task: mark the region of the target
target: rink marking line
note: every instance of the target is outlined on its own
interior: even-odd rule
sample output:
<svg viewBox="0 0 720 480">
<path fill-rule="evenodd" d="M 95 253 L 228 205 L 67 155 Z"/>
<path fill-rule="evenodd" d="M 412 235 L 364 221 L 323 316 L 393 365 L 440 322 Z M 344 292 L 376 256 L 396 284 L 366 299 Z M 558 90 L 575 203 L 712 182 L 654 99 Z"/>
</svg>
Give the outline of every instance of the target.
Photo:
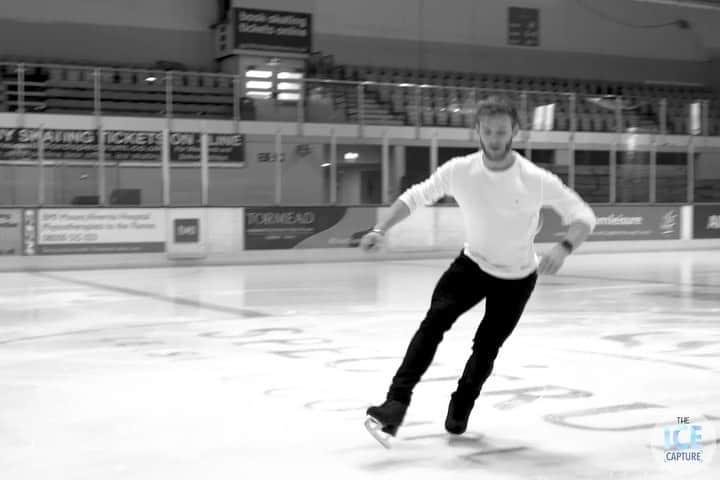
<svg viewBox="0 0 720 480">
<path fill-rule="evenodd" d="M 632 355 L 607 352 L 602 352 L 565 348 L 561 348 L 557 350 L 573 353 L 579 353 L 589 355 L 594 355 L 612 357 L 631 360 L 646 361 L 644 362 L 658 363 L 682 367 L 711 372 L 719 372 L 720 370 L 702 365 L 698 365 L 690 363 L 677 361 L 658 359 Z"/>
<path fill-rule="evenodd" d="M 317 287 L 299 287 L 257 288 L 243 288 L 231 290 L 219 290 L 212 293 L 218 295 L 223 295 L 253 292 L 265 292 L 308 291 L 319 291 L 323 292 L 332 291 L 348 291 L 344 288 L 337 288 L 333 289 L 319 286 Z"/>
<path fill-rule="evenodd" d="M 113 330 L 131 329 L 138 328 L 150 328 L 162 326 L 168 326 L 187 325 L 202 322 L 202 319 L 182 322 L 160 322 L 144 324 L 126 325 L 117 325 L 109 326 L 93 329 L 74 330 L 40 335 L 4 339 L 0 339 L 0 345 L 23 342 L 25 341 L 42 340 L 65 336 L 79 335 L 101 333 Z"/>
<path fill-rule="evenodd" d="M 641 288 L 644 286 L 642 284 L 634 283 L 618 285 L 597 286 L 589 287 L 570 287 L 568 288 L 566 283 L 552 283 L 550 284 L 540 284 L 544 286 L 548 286 L 563 287 L 561 291 L 566 292 L 593 291 L 602 290 L 621 289 L 636 288 Z M 657 284 L 653 283 L 647 283 L 646 286 L 657 286 Z M 672 285 L 667 285 L 668 289 Z"/>
<path fill-rule="evenodd" d="M 183 325 L 184 326 L 196 324 L 201 325 L 206 325 L 209 320 L 203 319 L 198 320 L 178 321 L 170 321 L 149 323 L 137 324 L 126 324 L 112 325 L 91 329 L 72 330 L 32 336 L 9 338 L 0 338 L 0 345 L 4 345 L 28 341 L 43 340 L 66 336 L 106 333 L 110 331 L 119 330 L 153 328 L 158 327 Z M 213 319 L 212 322 L 228 322 L 233 319 L 225 319 L 221 320 Z M 277 318 L 284 317 L 281 315 L 267 315 L 262 318 L 268 318 L 272 317 Z"/>
<path fill-rule="evenodd" d="M 690 283 L 686 283 L 669 281 L 645 279 L 618 278 L 584 275 L 562 274 L 557 276 L 560 278 L 572 278 L 592 280 L 598 280 L 616 282 L 624 282 L 636 284 L 641 283 L 645 283 L 653 285 L 661 285 L 683 287 L 697 287 L 716 288 L 720 288 L 720 285 L 716 284 Z"/>
<path fill-rule="evenodd" d="M 647 279 L 620 278 L 586 275 L 580 275 L 559 273 L 559 274 L 550 276 L 544 275 L 540 277 L 541 281 L 538 285 L 568 285 L 563 282 L 549 282 L 541 280 L 551 277 L 558 279 L 572 279 L 595 280 L 607 281 L 616 283 L 620 282 L 624 282 L 632 284 L 645 283 L 652 285 L 663 285 L 683 287 L 697 287 L 720 288 L 720 284 L 688 283 Z M 406 263 L 398 261 L 392 261 L 387 263 L 414 267 L 433 268 L 441 270 L 447 269 L 448 266 L 437 266 L 425 263 Z"/>
<path fill-rule="evenodd" d="M 20 287 L 0 286 L 0 293 L 19 291 L 20 292 L 32 293 L 36 293 L 36 291 L 58 291 L 62 292 L 71 291 L 83 291 L 79 286 L 75 290 L 71 289 L 66 286 L 60 286 L 58 285 L 54 286 L 46 285 L 44 286 L 24 286 Z"/>
<path fill-rule="evenodd" d="M 271 314 L 248 309 L 225 306 L 199 301 L 164 295 L 146 291 L 104 284 L 97 282 L 68 278 L 53 274 L 42 272 L 33 272 L 33 275 L 42 277 L 65 283 L 69 283 L 97 289 L 120 293 L 131 296 L 140 297 L 183 306 L 220 313 L 226 313 L 239 316 L 246 318 L 261 318 L 273 316 Z"/>
</svg>

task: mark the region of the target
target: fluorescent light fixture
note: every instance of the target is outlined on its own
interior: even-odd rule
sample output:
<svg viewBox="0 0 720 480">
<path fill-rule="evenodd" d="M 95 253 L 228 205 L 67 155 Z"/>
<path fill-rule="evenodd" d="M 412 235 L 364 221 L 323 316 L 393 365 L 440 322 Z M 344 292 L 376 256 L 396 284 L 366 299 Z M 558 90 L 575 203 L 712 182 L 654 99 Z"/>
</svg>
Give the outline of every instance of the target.
<svg viewBox="0 0 720 480">
<path fill-rule="evenodd" d="M 702 111 L 702 107 L 700 102 L 694 102 L 690 104 L 690 109 L 689 130 L 692 135 L 700 135 L 702 132 L 702 117 L 701 113 Z"/>
<path fill-rule="evenodd" d="M 298 93 L 294 93 L 284 92 L 278 94 L 278 100 L 283 101 L 296 101 L 300 100 L 300 94 Z"/>
<path fill-rule="evenodd" d="M 322 166 L 320 167 L 326 168 L 331 166 L 331 163 L 324 163 L 320 165 Z"/>
<path fill-rule="evenodd" d="M 279 82 L 277 86 L 278 90 L 299 90 L 300 88 L 300 84 L 298 83 L 284 82 Z"/>
<path fill-rule="evenodd" d="M 359 158 L 359 154 L 355 152 L 348 152 L 344 154 L 344 159 L 348 161 L 354 161 L 358 159 Z"/>
<path fill-rule="evenodd" d="M 248 70 L 245 75 L 248 78 L 263 78 L 263 79 L 272 77 L 273 73 L 272 71 L 260 70 Z"/>
<path fill-rule="evenodd" d="M 270 93 L 272 92 L 262 91 L 249 91 L 245 93 L 247 97 L 266 99 L 270 99 L 272 94 Z"/>
<path fill-rule="evenodd" d="M 532 129 L 538 131 L 548 131 L 553 129 L 555 108 L 555 103 L 551 104 L 535 107 L 533 114 Z"/>
<path fill-rule="evenodd" d="M 246 88 L 250 89 L 263 90 L 268 90 L 272 88 L 272 82 L 270 81 L 247 81 L 246 84 Z"/>
<path fill-rule="evenodd" d="M 554 124 L 554 114 L 555 116 L 556 105 L 553 103 L 546 106 L 545 113 L 545 125 L 547 130 L 553 130 Z"/>
<path fill-rule="evenodd" d="M 625 146 L 626 151 L 631 153 L 637 151 L 638 139 L 639 139 L 636 128 L 628 128 L 627 130 L 628 134 L 627 139 Z"/>
<path fill-rule="evenodd" d="M 304 75 L 303 73 L 293 72 L 279 72 L 277 76 L 278 80 L 296 80 L 301 79 L 305 76 Z"/>
<path fill-rule="evenodd" d="M 157 81 L 158 79 L 157 77 L 152 75 L 149 75 L 143 80 L 148 83 L 153 83 Z"/>
</svg>

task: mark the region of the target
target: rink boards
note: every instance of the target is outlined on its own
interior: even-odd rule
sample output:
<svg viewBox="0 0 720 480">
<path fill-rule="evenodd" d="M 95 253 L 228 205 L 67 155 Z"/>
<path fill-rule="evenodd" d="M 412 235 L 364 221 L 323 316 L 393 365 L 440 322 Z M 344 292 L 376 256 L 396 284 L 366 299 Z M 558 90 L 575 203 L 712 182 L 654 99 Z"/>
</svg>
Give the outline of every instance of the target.
<svg viewBox="0 0 720 480">
<path fill-rule="evenodd" d="M 343 260 L 362 259 L 366 255 L 357 248 L 360 239 L 389 208 L 384 207 L 292 206 L 260 206 L 237 208 L 17 208 L 0 209 L 0 268 L 15 268 L 69 265 L 77 266 L 118 265 L 149 265 L 193 260 L 206 263 L 228 263 L 319 260 Z M 667 250 L 720 245 L 720 204 L 668 205 L 592 205 L 598 219 L 598 226 L 580 251 L 649 250 Z M 461 213 L 458 207 L 442 206 L 419 209 L 387 234 L 386 249 L 379 255 L 434 255 L 459 249 L 463 246 L 464 228 Z M 552 243 L 561 239 L 567 228 L 553 210 L 544 209 L 539 220 L 538 244 Z"/>
</svg>

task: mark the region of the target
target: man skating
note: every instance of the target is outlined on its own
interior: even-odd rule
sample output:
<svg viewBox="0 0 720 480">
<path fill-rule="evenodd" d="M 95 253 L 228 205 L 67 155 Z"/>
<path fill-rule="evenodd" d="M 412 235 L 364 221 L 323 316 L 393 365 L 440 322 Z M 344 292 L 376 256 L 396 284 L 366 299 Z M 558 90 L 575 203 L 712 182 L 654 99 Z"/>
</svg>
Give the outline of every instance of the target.
<svg viewBox="0 0 720 480">
<path fill-rule="evenodd" d="M 360 247 L 369 251 L 380 244 L 386 231 L 423 205 L 432 203 L 446 195 L 452 195 L 460 208 L 465 226 L 466 242 L 462 251 L 440 278 L 432 294 L 429 310 L 409 344 L 404 358 L 393 379 L 384 404 L 368 408 L 368 429 L 387 447 L 387 442 L 376 433 L 378 429 L 394 437 L 410 403 L 413 390 L 430 365 L 445 332 L 450 329 L 457 318 L 485 299 L 485 314 L 474 337 L 472 351 L 455 391 L 451 396 L 445 422 L 446 431 L 460 435 L 466 431 L 469 416 L 484 383 L 489 376 L 500 347 L 513 331 L 535 286 L 538 274 L 555 274 L 562 265 L 566 257 L 583 242 L 595 227 L 596 219 L 592 209 L 572 190 L 565 186 L 557 176 L 535 165 L 512 149 L 512 140 L 518 131 L 519 121 L 516 108 L 504 98 L 492 97 L 477 104 L 475 126 L 479 140 L 479 151 L 468 156 L 454 158 L 441 166 L 426 180 L 409 188 L 393 204 L 383 219 L 361 239 Z M 539 263 L 533 245 L 542 206 L 549 206 L 558 212 L 569 229 L 565 239 L 545 254 Z"/>
</svg>

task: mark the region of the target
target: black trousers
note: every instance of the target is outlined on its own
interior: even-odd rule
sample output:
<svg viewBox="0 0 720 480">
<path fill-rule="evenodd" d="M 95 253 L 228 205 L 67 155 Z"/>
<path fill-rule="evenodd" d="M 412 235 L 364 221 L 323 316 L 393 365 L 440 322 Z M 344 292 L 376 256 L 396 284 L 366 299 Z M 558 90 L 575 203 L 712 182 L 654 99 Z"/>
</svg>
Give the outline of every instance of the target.
<svg viewBox="0 0 720 480">
<path fill-rule="evenodd" d="M 387 397 L 409 405 L 414 388 L 430 365 L 445 332 L 449 330 L 458 317 L 485 299 L 485 314 L 477 329 L 473 342 L 471 355 L 467 361 L 456 391 L 453 395 L 457 401 L 472 405 L 480 393 L 482 386 L 489 376 L 499 349 L 515 328 L 537 281 L 537 271 L 522 279 L 500 279 L 485 272 L 472 260 L 462 252 L 439 279 L 433 293 L 430 308 L 411 341 L 404 358 L 392 381 Z"/>
</svg>

